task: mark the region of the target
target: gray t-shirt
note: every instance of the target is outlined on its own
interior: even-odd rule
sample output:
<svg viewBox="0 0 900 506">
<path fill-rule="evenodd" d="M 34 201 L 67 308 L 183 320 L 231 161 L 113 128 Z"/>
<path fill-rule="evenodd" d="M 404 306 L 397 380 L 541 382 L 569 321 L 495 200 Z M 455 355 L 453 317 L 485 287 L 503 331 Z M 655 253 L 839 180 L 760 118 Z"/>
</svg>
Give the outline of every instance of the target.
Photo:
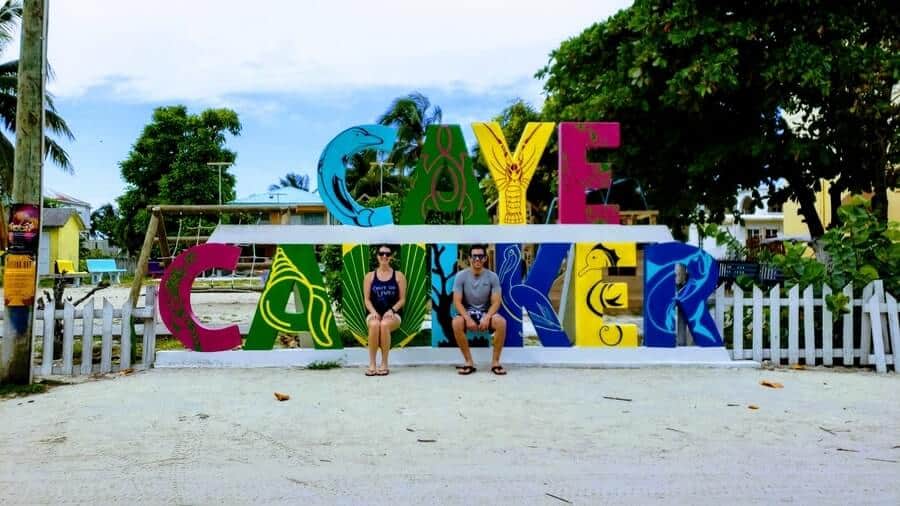
<svg viewBox="0 0 900 506">
<path fill-rule="evenodd" d="M 462 298 L 463 306 L 467 309 L 473 308 L 481 311 L 486 312 L 490 306 L 490 300 L 492 293 L 501 293 L 501 286 L 498 276 L 493 272 L 484 268 L 477 277 L 469 267 L 456 274 L 453 290 L 454 293 L 462 293 Z"/>
</svg>

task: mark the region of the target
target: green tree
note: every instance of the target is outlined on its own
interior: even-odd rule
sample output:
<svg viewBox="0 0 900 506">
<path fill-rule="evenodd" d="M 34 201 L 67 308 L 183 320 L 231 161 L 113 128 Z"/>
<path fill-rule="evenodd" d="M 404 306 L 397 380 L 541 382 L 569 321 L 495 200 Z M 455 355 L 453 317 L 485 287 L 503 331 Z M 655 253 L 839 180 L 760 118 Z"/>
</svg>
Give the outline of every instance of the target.
<svg viewBox="0 0 900 506">
<path fill-rule="evenodd" d="M 225 148 L 227 134 L 240 135 L 241 127 L 237 113 L 228 109 L 209 109 L 197 114 L 189 114 L 185 106 L 167 106 L 154 110 L 151 122 L 146 126 L 126 159 L 120 163 L 122 177 L 127 183 L 126 192 L 117 199 L 120 221 L 115 235 L 120 245 L 130 252 L 136 252 L 141 246 L 149 219 L 148 206 L 154 204 L 216 204 L 218 200 L 219 172 L 209 169 L 208 162 L 234 162 L 237 154 Z M 226 202 L 234 198 L 235 176 L 222 170 L 222 201 Z"/>
<path fill-rule="evenodd" d="M 8 134 L 15 134 L 16 128 L 18 73 L 18 59 L 0 63 L 0 120 Z M 22 15 L 22 3 L 17 0 L 4 0 L 0 6 L 0 52 L 2 52 L 11 41 Z M 14 151 L 14 142 L 6 135 L 0 135 L 0 181 L 2 196 L 7 198 L 12 188 Z M 54 134 L 74 141 L 74 137 L 66 123 L 56 110 L 52 97 L 48 94 L 46 98 L 45 120 L 47 128 Z M 72 173 L 73 169 L 69 156 L 54 139 L 48 136 L 45 140 L 45 151 L 50 160 L 66 172 Z"/>
<path fill-rule="evenodd" d="M 418 161 L 424 143 L 427 126 L 434 124 L 440 124 L 442 120 L 442 111 L 440 107 L 432 105 L 429 99 L 420 93 L 414 92 L 405 97 L 401 97 L 394 100 L 387 111 L 377 120 L 378 124 L 393 126 L 398 129 L 397 140 L 388 161 L 395 164 L 395 168 L 400 171 L 401 176 L 412 170 Z"/>
<path fill-rule="evenodd" d="M 102 237 L 108 239 L 111 244 L 115 244 L 115 236 L 119 220 L 115 209 L 111 204 L 107 203 L 91 213 L 90 235 L 95 238 Z"/>
<path fill-rule="evenodd" d="M 301 175 L 294 173 L 288 173 L 286 176 L 280 179 L 278 184 L 273 184 L 268 187 L 271 192 L 282 188 L 294 188 L 309 191 L 309 175 Z"/>
<path fill-rule="evenodd" d="M 623 147 L 611 154 L 616 174 L 632 177 L 640 184 L 652 205 L 676 231 L 689 222 L 720 221 L 735 205 L 734 196 L 739 189 L 768 184 L 773 200 L 795 199 L 814 239 L 825 233 L 815 209 L 814 191 L 818 178 L 835 179 L 838 190 L 875 191 L 878 214 L 884 216 L 885 191 L 896 185 L 900 104 L 891 102 L 891 90 L 900 78 L 900 11 L 888 1 L 830 2 L 811 0 L 796 2 L 717 2 L 698 0 L 641 1 L 559 45 L 537 77 L 545 78 L 545 114 L 557 120 L 605 120 L 622 122 Z M 789 128 L 787 117 L 798 116 L 806 127 Z M 789 184 L 779 188 L 774 185 L 782 178 Z"/>
</svg>

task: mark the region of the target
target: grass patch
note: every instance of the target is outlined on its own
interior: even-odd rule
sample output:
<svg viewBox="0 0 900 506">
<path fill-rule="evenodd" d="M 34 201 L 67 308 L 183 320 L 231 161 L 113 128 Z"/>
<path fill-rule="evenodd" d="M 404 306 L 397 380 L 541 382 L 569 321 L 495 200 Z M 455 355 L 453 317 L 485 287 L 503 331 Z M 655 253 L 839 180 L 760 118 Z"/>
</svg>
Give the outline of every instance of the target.
<svg viewBox="0 0 900 506">
<path fill-rule="evenodd" d="M 328 370 L 330 369 L 341 368 L 342 366 L 341 362 L 337 360 L 333 360 L 331 361 L 314 361 L 309 364 L 306 368 L 312 370 Z"/>
<path fill-rule="evenodd" d="M 4 384 L 0 385 L 0 399 L 9 398 L 22 397 L 35 394 L 45 393 L 48 389 L 48 385 L 44 383 L 34 383 L 30 385 L 26 385 Z"/>
<path fill-rule="evenodd" d="M 172 338 L 161 338 L 157 339 L 156 346 L 156 350 L 161 351 L 180 350 L 184 350 L 185 348 L 180 340 Z"/>
</svg>

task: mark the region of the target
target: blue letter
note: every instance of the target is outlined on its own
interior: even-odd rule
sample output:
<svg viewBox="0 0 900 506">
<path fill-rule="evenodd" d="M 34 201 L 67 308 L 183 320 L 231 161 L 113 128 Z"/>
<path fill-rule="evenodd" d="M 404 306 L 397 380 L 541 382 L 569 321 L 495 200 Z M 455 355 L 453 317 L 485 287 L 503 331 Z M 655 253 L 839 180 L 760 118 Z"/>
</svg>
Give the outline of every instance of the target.
<svg viewBox="0 0 900 506">
<path fill-rule="evenodd" d="M 330 213 L 345 225 L 354 225 L 368 227 L 393 224 L 390 206 L 371 208 L 362 206 L 348 193 L 346 185 L 346 161 L 355 153 L 368 149 L 390 152 L 396 140 L 396 128 L 379 125 L 364 125 L 347 129 L 336 136 L 325 148 L 318 162 L 318 191 Z"/>
<path fill-rule="evenodd" d="M 718 279 L 718 264 L 709 254 L 693 246 L 676 242 L 651 245 L 645 251 L 644 320 L 644 345 L 652 347 L 676 347 L 675 308 L 681 309 L 696 345 L 709 347 L 724 345 L 714 321 L 707 308 L 706 300 L 715 290 Z M 681 287 L 676 285 L 676 264 L 682 264 L 686 271 L 686 279 L 681 281 Z"/>
</svg>

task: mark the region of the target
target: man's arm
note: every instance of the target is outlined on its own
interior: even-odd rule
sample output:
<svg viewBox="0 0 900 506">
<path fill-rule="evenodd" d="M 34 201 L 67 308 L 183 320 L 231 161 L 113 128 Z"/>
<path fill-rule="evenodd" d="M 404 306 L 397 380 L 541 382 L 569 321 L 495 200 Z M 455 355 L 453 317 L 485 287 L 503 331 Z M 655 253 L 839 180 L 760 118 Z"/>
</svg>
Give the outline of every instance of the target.
<svg viewBox="0 0 900 506">
<path fill-rule="evenodd" d="M 453 305 L 456 309 L 458 314 L 463 317 L 466 323 L 467 327 L 475 325 L 474 320 L 472 320 L 462 302 L 463 292 L 463 277 L 457 274 L 454 284 L 453 291 Z"/>
</svg>

